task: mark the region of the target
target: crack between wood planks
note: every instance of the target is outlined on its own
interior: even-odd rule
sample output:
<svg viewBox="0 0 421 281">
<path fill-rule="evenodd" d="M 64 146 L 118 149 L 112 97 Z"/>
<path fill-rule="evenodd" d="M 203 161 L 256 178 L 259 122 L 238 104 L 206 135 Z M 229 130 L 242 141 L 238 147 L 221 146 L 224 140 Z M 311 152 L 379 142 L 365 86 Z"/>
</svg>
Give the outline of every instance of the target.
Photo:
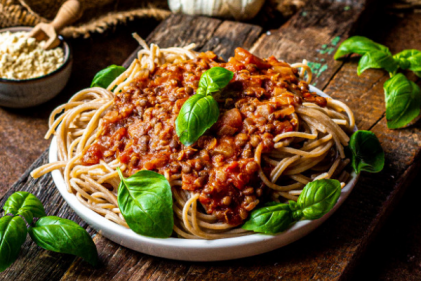
<svg viewBox="0 0 421 281">
<path fill-rule="evenodd" d="M 386 113 L 387 112 L 383 112 L 381 117 L 379 118 L 378 119 L 374 124 L 369 127 L 369 131 L 370 130 L 375 126 L 385 117 Z"/>
<path fill-rule="evenodd" d="M 331 82 L 338 73 L 342 68 L 345 64 L 345 62 L 342 62 L 340 66 L 338 67 L 336 71 L 334 71 L 334 72 L 328 80 L 327 82 L 321 91 L 323 91 L 324 92 L 326 88 L 330 85 Z"/>
<path fill-rule="evenodd" d="M 329 86 L 331 82 L 339 72 L 344 66 L 345 65 L 347 61 L 343 60 L 342 59 L 341 64 L 334 72 L 330 77 L 325 85 L 321 90 L 323 91 Z M 342 37 L 348 32 L 350 32 L 350 30 L 348 30 L 336 35 L 335 37 L 340 36 L 338 37 Z M 335 62 L 335 59 L 332 61 Z M 332 35 L 331 38 L 333 37 L 334 38 Z M 352 27 L 351 28 L 352 30 Z"/>
</svg>

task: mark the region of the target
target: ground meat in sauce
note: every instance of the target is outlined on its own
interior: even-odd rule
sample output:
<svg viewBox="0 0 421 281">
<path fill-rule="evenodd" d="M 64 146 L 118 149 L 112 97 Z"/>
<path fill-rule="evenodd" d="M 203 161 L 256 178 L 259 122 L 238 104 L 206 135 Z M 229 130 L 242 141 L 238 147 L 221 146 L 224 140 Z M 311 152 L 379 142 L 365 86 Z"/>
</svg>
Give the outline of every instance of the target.
<svg viewBox="0 0 421 281">
<path fill-rule="evenodd" d="M 141 71 L 132 83 L 116 96 L 113 108 L 103 118 L 100 124 L 100 133 L 95 142 L 84 151 L 83 164 L 88 165 L 97 164 L 101 158 L 107 162 L 117 159 L 127 165 L 126 175 L 131 175 L 142 169 L 154 170 L 162 174 L 167 173 L 171 176 L 181 175 L 182 189 L 200 193 L 199 199 L 208 214 L 213 214 L 221 221 L 236 225 L 240 224 L 256 206 L 264 193 L 264 186 L 258 176 L 259 165 L 254 161 L 254 152 L 258 144 L 262 143 L 264 153 L 273 149 L 273 139 L 277 134 L 297 130 L 297 120 L 293 117 L 294 107 L 305 101 L 325 106 L 326 100 L 309 91 L 307 83 L 298 79 L 297 70 L 273 57 L 263 60 L 252 55 L 242 48 L 236 48 L 234 57 L 225 62 L 211 52 L 201 53 L 196 59 L 176 64 L 161 65 L 152 73 Z M 224 90 L 215 95 L 220 107 L 220 116 L 218 122 L 191 146 L 187 148 L 181 144 L 175 132 L 175 120 L 183 104 L 190 96 L 195 94 L 202 73 L 208 69 L 216 66 L 225 67 L 235 73 L 234 78 Z"/>
</svg>

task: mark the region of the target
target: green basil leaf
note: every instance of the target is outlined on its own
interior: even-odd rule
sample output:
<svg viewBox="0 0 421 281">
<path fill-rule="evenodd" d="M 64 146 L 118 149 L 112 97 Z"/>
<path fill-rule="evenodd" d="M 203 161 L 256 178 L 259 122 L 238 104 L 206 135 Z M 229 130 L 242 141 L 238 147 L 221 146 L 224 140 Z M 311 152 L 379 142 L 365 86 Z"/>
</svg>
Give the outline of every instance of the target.
<svg viewBox="0 0 421 281">
<path fill-rule="evenodd" d="M 203 94 L 195 94 L 188 99 L 183 105 L 176 120 L 176 132 L 181 142 L 187 146 L 191 145 L 198 140 L 198 138 L 218 120 L 219 114 L 219 109 L 218 104 L 212 96 Z"/>
<path fill-rule="evenodd" d="M 250 215 L 250 218 L 244 223 L 242 227 L 243 229 L 261 233 L 271 234 L 275 234 L 283 231 L 289 228 L 294 221 L 291 210 L 288 204 L 281 203 L 275 204 L 272 203 L 268 206 L 253 210 Z"/>
<path fill-rule="evenodd" d="M 386 52 L 380 51 L 370 51 L 365 54 L 362 57 L 359 62 L 357 71 L 358 75 L 359 75 L 367 69 L 372 68 L 377 68 L 384 69 L 390 73 L 394 73 L 398 70 L 398 65 L 392 56 L 392 55 Z"/>
<path fill-rule="evenodd" d="M 334 56 L 335 60 L 348 54 L 355 53 L 360 55 L 364 55 L 368 52 L 380 51 L 387 54 L 391 55 L 389 49 L 385 46 L 377 43 L 365 37 L 361 36 L 353 36 L 344 41 L 339 47 L 336 52 Z"/>
<path fill-rule="evenodd" d="M 13 217 L 9 216 L 5 216 L 0 219 L 0 272 L 4 271 L 7 268 L 17 259 L 21 247 L 26 240 L 27 232 L 26 224 L 22 218 L 18 216 Z"/>
<path fill-rule="evenodd" d="M 303 213 L 298 204 L 298 203 L 292 200 L 289 200 L 289 206 L 292 212 L 293 219 L 296 221 L 300 221 L 303 216 Z"/>
<path fill-rule="evenodd" d="M 353 168 L 356 173 L 363 171 L 374 173 L 380 172 L 383 169 L 385 160 L 383 150 L 378 139 L 375 134 L 369 131 L 359 130 L 351 136 L 349 144 L 349 148 L 351 152 L 351 163 Z"/>
<path fill-rule="evenodd" d="M 98 263 L 98 255 L 96 247 L 89 234 L 83 228 L 73 221 L 53 216 L 48 216 L 40 218 L 36 223 L 35 226 L 28 229 L 30 235 L 32 239 L 36 244 L 44 249 L 60 253 L 72 254 L 81 257 L 94 266 Z"/>
<path fill-rule="evenodd" d="M 417 76 L 421 77 L 421 51 L 412 49 L 410 50 L 405 50 L 393 56 L 393 57 L 400 67 L 401 68 L 405 70 L 408 69 L 414 72 Z"/>
<path fill-rule="evenodd" d="M 163 175 L 152 171 L 142 170 L 127 178 L 124 178 L 120 170 L 121 169 L 117 169 L 120 176 L 121 180 L 118 192 L 118 203 L 121 213 L 129 226 L 133 231 L 139 234 L 151 237 L 164 238 L 168 237 L 172 234 L 174 222 L 173 213 L 173 204 L 171 188 L 169 183 Z"/>
<path fill-rule="evenodd" d="M 33 216 L 40 218 L 46 215 L 43 205 L 39 199 L 34 195 L 28 192 L 20 191 L 21 192 L 16 192 L 11 195 L 7 200 L 3 208 L 5 213 L 9 213 L 15 215 L 22 215 L 30 225 L 33 221 Z"/>
<path fill-rule="evenodd" d="M 112 65 L 100 71 L 95 75 L 91 84 L 91 87 L 99 87 L 106 88 L 119 76 L 126 70 L 123 66 Z"/>
<path fill-rule="evenodd" d="M 232 80 L 234 73 L 224 68 L 220 67 L 213 67 L 203 73 L 200 79 L 199 83 L 199 87 L 197 93 L 200 94 L 208 95 L 212 93 L 216 92 L 227 86 L 230 81 Z"/>
<path fill-rule="evenodd" d="M 324 179 L 322 180 L 318 180 L 308 183 L 304 188 L 297 201 L 297 205 L 302 212 L 305 219 L 309 219 L 312 220 L 320 218 L 331 210 L 336 203 L 341 193 L 341 185 L 339 181 L 331 179 Z"/>
<path fill-rule="evenodd" d="M 392 129 L 401 128 L 407 125 L 420 114 L 421 100 L 421 92 L 419 87 L 413 82 L 407 79 L 402 73 L 398 73 L 384 83 L 384 87 L 386 104 L 386 116 L 388 128 Z"/>
</svg>

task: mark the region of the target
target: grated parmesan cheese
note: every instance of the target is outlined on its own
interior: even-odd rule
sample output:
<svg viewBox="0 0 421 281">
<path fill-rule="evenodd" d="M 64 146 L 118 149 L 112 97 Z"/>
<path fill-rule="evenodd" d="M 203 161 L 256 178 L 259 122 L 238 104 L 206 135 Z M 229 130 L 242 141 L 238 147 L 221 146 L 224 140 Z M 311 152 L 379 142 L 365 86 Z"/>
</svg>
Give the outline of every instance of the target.
<svg viewBox="0 0 421 281">
<path fill-rule="evenodd" d="M 9 32 L 5 32 L 0 34 L 0 78 L 12 79 L 19 80 L 40 77 L 52 72 L 61 66 L 64 62 L 64 53 L 62 48 L 58 47 L 47 51 L 42 48 L 46 41 L 37 42 L 34 38 L 27 38 L 27 32 L 17 32 L 13 33 Z"/>
</svg>

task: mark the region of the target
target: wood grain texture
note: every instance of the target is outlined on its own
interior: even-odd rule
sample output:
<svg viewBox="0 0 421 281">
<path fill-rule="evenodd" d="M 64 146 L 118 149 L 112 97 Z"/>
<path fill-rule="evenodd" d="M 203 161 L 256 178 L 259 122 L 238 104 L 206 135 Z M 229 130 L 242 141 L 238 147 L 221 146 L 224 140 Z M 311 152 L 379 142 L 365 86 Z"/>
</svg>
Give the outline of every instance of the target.
<svg viewBox="0 0 421 281">
<path fill-rule="evenodd" d="M 305 7 L 278 30 L 270 32 L 260 37 L 258 42 L 252 48 L 253 53 L 262 57 L 268 57 L 272 55 L 289 63 L 301 62 L 304 58 L 316 65 L 312 84 L 322 89 L 326 86 L 330 79 L 341 66 L 343 62 L 333 61 L 333 54 L 338 44 L 347 38 L 353 29 L 354 24 L 359 18 L 366 8 L 365 1 L 335 1 L 316 0 L 307 2 L 310 3 Z"/>
<path fill-rule="evenodd" d="M 356 113 L 357 125 L 364 129 L 372 129 L 379 138 L 385 150 L 387 162 L 384 172 L 377 174 L 363 175 L 348 199 L 332 217 L 310 235 L 288 246 L 260 256 L 225 262 L 199 263 L 174 261 L 153 257 L 129 250 L 110 241 L 98 234 L 94 238 L 100 254 L 101 265 L 95 269 L 78 258 L 56 256 L 64 261 L 55 264 L 53 259 L 42 259 L 50 254 L 28 243 L 21 254 L 20 259 L 9 269 L 0 276 L 24 281 L 19 274 L 24 272 L 26 278 L 32 273 L 24 267 L 32 260 L 34 272 L 39 265 L 47 272 L 35 274 L 33 279 L 40 280 L 44 278 L 68 280 L 250 280 L 337 280 L 346 278 L 387 215 L 393 202 L 397 199 L 408 184 L 419 167 L 420 141 L 420 124 L 404 130 L 387 130 L 384 118 L 384 105 L 382 84 L 388 78 L 382 71 L 372 70 L 366 72 L 360 77 L 356 76 L 356 62 L 353 60 L 341 63 L 334 62 L 328 54 L 322 54 L 310 48 L 319 45 L 330 44 L 332 39 L 339 35 L 343 41 L 352 29 L 352 25 L 365 9 L 361 1 L 353 1 L 349 10 L 342 2 L 330 2 L 318 0 L 305 9 L 307 19 L 301 21 L 302 14 L 298 14 L 273 37 L 264 35 L 253 45 L 261 29 L 249 25 L 227 22 L 206 18 L 185 17 L 188 25 L 178 15 L 170 18 L 152 33 L 148 40 L 164 47 L 174 44 L 176 37 L 180 46 L 196 41 L 200 50 L 210 49 L 217 50 L 225 56 L 232 56 L 234 48 L 240 45 L 249 46 L 258 54 L 290 58 L 306 57 L 322 59 L 322 55 L 329 67 L 316 78 L 320 86 L 327 85 L 326 92 L 336 98 L 347 102 Z M 14 190 L 27 189 L 42 197 L 43 202 L 50 202 L 50 210 L 55 208 L 65 216 L 73 216 L 62 201 L 54 187 L 49 176 L 44 177 L 38 181 L 32 181 L 26 173 L 21 181 L 14 186 Z M 206 27 L 206 32 L 196 30 L 196 26 Z M 35 166 L 46 160 L 45 154 Z M 347 17 L 344 13 L 349 11 L 353 13 Z M 42 194 L 40 187 L 41 181 L 44 185 Z M 185 29 L 172 27 L 177 25 Z M 293 31 L 301 28 L 302 32 Z"/>
<path fill-rule="evenodd" d="M 229 21 L 224 21 L 217 29 L 210 40 L 199 50 L 203 51 L 212 50 L 216 54 L 226 60 L 233 55 L 233 51 L 236 47 L 241 46 L 247 49 L 251 48 L 253 43 L 254 43 L 262 31 L 260 27 L 254 25 L 246 24 L 239 24 L 235 22 Z"/>
</svg>

